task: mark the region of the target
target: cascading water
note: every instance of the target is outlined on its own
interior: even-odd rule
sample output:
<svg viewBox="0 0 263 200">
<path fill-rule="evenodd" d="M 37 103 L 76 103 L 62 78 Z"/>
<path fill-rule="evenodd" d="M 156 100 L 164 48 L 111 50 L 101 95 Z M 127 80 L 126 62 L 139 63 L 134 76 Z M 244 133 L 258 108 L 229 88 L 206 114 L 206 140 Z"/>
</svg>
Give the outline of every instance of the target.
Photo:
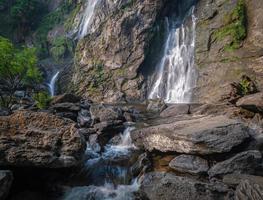
<svg viewBox="0 0 263 200">
<path fill-rule="evenodd" d="M 131 139 L 130 134 L 134 127 L 128 126 L 123 133 L 119 135 L 119 141 L 116 143 L 110 144 L 112 143 L 107 144 L 102 151 L 98 143 L 90 142 L 90 140 L 87 144 L 87 148 L 86 153 L 87 159 L 85 167 L 85 173 L 90 183 L 93 183 L 85 188 L 87 192 L 93 199 L 118 200 L 133 200 L 133 193 L 139 189 L 139 184 L 137 179 L 131 179 L 131 173 L 130 175 L 129 165 L 131 165 L 132 156 L 138 150 L 133 144 Z M 75 194 L 73 190 L 67 196 L 66 200 L 72 199 Z"/>
<path fill-rule="evenodd" d="M 51 97 L 52 96 L 56 95 L 55 94 L 55 85 L 59 74 L 59 70 L 52 78 L 50 82 L 49 84 L 48 82 L 48 86 Z"/>
<path fill-rule="evenodd" d="M 192 90 L 195 85 L 196 79 L 196 71 L 194 65 L 195 36 L 196 19 L 194 13 L 194 7 L 192 6 L 191 11 L 183 21 L 179 19 L 175 20 L 171 20 L 166 17 L 166 31 L 167 33 L 165 45 L 162 57 L 156 68 L 156 72 L 151 81 L 152 82 L 148 96 L 149 99 L 164 99 L 168 103 L 187 103 L 191 102 L 192 94 Z M 178 23 L 180 25 L 178 28 Z"/>
<path fill-rule="evenodd" d="M 90 32 L 89 28 L 93 20 L 94 14 L 95 9 L 97 4 L 98 4 L 99 0 L 87 0 L 85 7 L 85 11 L 84 12 L 79 26 L 78 37 L 80 39 L 84 37 Z"/>
</svg>

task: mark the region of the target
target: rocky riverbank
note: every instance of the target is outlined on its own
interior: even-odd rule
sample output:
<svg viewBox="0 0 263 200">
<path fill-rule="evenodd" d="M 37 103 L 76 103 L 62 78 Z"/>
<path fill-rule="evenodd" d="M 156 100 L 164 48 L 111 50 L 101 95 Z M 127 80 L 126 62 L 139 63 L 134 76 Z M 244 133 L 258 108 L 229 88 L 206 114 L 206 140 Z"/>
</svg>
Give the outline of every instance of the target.
<svg viewBox="0 0 263 200">
<path fill-rule="evenodd" d="M 32 105 L 25 110 L 23 106 L 19 109 L 0 117 L 1 180 L 0 199 L 73 199 L 125 199 L 124 194 L 128 195 L 127 199 L 188 199 L 245 199 L 262 199 L 263 184 L 262 171 L 263 128 L 262 123 L 262 93 L 257 93 L 239 99 L 235 105 L 227 103 L 221 104 L 182 104 L 166 105 L 160 101 L 152 101 L 139 105 L 113 105 L 97 104 L 70 94 L 54 97 L 48 110 L 38 110 Z M 111 186 L 103 184 L 107 180 Z"/>
</svg>

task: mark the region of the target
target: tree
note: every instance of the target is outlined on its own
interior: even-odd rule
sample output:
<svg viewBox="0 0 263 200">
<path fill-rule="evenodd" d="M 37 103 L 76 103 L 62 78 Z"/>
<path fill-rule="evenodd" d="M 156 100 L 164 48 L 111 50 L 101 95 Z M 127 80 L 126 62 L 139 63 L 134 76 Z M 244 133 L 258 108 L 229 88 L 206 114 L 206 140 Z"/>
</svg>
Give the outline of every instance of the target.
<svg viewBox="0 0 263 200">
<path fill-rule="evenodd" d="M 15 48 L 13 44 L 7 39 L 0 36 L 0 94 L 1 102 L 2 106 L 9 108 L 14 100 L 15 99 L 14 95 L 17 90 L 22 89 L 26 90 L 27 88 L 38 85 L 42 81 L 42 77 L 40 72 L 37 66 L 37 61 L 36 52 L 34 48 L 29 48 L 23 47 L 25 48 L 19 49 Z"/>
</svg>

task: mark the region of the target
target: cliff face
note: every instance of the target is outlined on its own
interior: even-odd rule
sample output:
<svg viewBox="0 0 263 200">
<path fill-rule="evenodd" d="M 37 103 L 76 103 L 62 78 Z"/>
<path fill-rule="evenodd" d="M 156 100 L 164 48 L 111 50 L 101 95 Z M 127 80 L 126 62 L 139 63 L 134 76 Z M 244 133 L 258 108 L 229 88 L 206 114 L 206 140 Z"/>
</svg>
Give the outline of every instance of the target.
<svg viewBox="0 0 263 200">
<path fill-rule="evenodd" d="M 141 86 L 144 78 L 138 73 L 138 69 L 144 60 L 146 50 L 152 37 L 152 30 L 158 16 L 167 2 L 163 0 L 156 0 L 152 1 L 146 0 L 139 0 L 129 1 L 123 0 L 113 6 L 103 2 L 97 14 L 100 20 L 95 21 L 92 26 L 98 27 L 94 32 L 83 39 L 78 44 L 75 56 L 76 65 L 73 80 L 76 90 L 80 95 L 89 97 L 97 101 L 114 102 L 122 100 L 128 100 L 141 99 L 143 92 Z"/>
<path fill-rule="evenodd" d="M 75 53 L 75 65 L 73 78 L 74 90 L 79 94 L 97 101 L 112 102 L 127 100 L 139 100 L 145 98 L 145 77 L 140 72 L 140 66 L 151 68 L 153 66 L 145 66 L 145 61 L 150 48 L 158 48 L 152 43 L 156 43 L 155 32 L 159 20 L 164 18 L 169 11 L 168 7 L 180 3 L 179 1 L 149 0 L 137 1 L 130 1 L 122 0 L 117 2 L 105 1 L 101 1 L 93 21 L 90 28 L 92 32 L 84 38 L 79 41 Z M 199 0 L 196 6 L 197 27 L 196 28 L 196 66 L 199 73 L 199 78 L 194 93 L 195 97 L 194 101 L 205 102 L 214 102 L 218 101 L 229 92 L 228 87 L 230 82 L 239 81 L 241 76 L 245 74 L 257 82 L 259 89 L 263 87 L 262 71 L 263 39 L 262 41 L 263 34 L 261 30 L 263 26 L 263 22 L 261 21 L 263 6 L 256 0 L 249 1 L 241 0 L 226 1 L 222 0 Z M 78 23 L 80 16 L 75 18 L 75 23 Z"/>
<path fill-rule="evenodd" d="M 263 23 L 262 19 L 263 15 L 263 6 L 261 1 L 253 0 L 235 0 L 231 1 L 217 0 L 200 0 L 197 6 L 196 13 L 198 20 L 196 34 L 196 63 L 199 73 L 199 78 L 196 90 L 196 99 L 200 102 L 215 102 L 221 100 L 221 97 L 228 93 L 229 93 L 228 84 L 234 81 L 239 81 L 241 76 L 245 74 L 257 82 L 258 88 L 260 91 L 263 86 L 263 56 Z"/>
</svg>

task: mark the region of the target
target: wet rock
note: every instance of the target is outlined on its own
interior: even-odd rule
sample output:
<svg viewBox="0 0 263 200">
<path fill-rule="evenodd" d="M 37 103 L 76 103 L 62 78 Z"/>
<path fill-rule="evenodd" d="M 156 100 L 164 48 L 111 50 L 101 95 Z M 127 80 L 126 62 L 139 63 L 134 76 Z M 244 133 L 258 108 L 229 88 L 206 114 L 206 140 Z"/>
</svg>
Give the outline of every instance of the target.
<svg viewBox="0 0 263 200">
<path fill-rule="evenodd" d="M 5 200 L 7 197 L 11 186 L 13 181 L 13 175 L 11 171 L 7 170 L 0 170 L 0 198 L 1 200 Z"/>
<path fill-rule="evenodd" d="M 55 168 L 70 167 L 78 165 L 84 156 L 85 148 L 85 143 L 84 138 L 80 135 L 75 127 L 75 123 L 70 120 L 64 119 L 51 114 L 42 112 L 19 111 L 9 116 L 0 117 L 0 152 L 2 152 L 0 159 L 0 166 L 13 166 L 20 167 L 35 166 L 47 168 Z"/>
<path fill-rule="evenodd" d="M 263 113 L 263 92 L 259 93 L 258 93 L 245 96 L 238 100 L 236 104 L 238 106 L 251 111 L 254 112 L 259 113 Z"/>
<path fill-rule="evenodd" d="M 77 103 L 79 102 L 81 98 L 80 97 L 73 94 L 65 93 L 67 94 L 58 95 L 60 96 L 55 96 L 52 100 L 50 104 L 52 105 L 62 103 Z"/>
<path fill-rule="evenodd" d="M 235 200 L 262 200 L 263 198 L 263 185 L 261 184 L 254 183 L 253 181 L 243 180 L 245 181 L 241 181 L 241 182 L 238 186 L 235 193 Z"/>
<path fill-rule="evenodd" d="M 197 156 L 187 155 L 180 155 L 173 159 L 169 164 L 170 167 L 175 170 L 180 172 L 184 172 L 194 174 L 199 174 L 206 173 L 208 170 L 209 169 L 208 162 L 204 159 Z"/>
<path fill-rule="evenodd" d="M 137 146 L 145 149 L 150 151 L 157 150 L 163 152 L 170 152 L 168 151 L 177 152 L 191 154 L 198 154 L 205 155 L 217 153 L 229 152 L 234 147 L 239 145 L 243 142 L 250 137 L 249 132 L 250 132 L 249 128 L 242 123 L 238 121 L 230 119 L 225 116 L 205 116 L 200 118 L 178 121 L 174 122 L 135 130 L 131 136 L 134 142 Z"/>
<path fill-rule="evenodd" d="M 163 117 L 169 117 L 173 116 L 186 114 L 190 114 L 190 105 L 188 104 L 177 104 L 169 106 L 166 109 L 161 112 L 160 116 Z"/>
<path fill-rule="evenodd" d="M 167 106 L 164 101 L 165 100 L 159 99 L 155 100 L 148 100 L 147 110 L 149 111 L 156 112 L 160 112 L 164 110 L 166 107 L 167 109 Z"/>
<path fill-rule="evenodd" d="M 212 184 L 200 182 L 190 178 L 177 176 L 170 173 L 153 172 L 145 174 L 141 184 L 141 190 L 145 192 L 147 196 L 150 200 L 169 200 L 173 199 L 180 200 L 194 200 L 198 199 L 207 200 L 216 200 L 223 199 L 228 191 L 228 187 L 221 185 Z"/>
<path fill-rule="evenodd" d="M 142 174 L 147 173 L 145 172 L 151 168 L 151 162 L 147 154 L 148 153 L 144 153 L 140 155 L 137 160 L 133 165 L 131 168 L 131 172 L 134 177 L 136 177 L 140 174 Z"/>
<path fill-rule="evenodd" d="M 82 127 L 90 127 L 93 121 L 90 114 L 90 111 L 86 109 L 81 109 L 79 113 L 78 114 L 77 121 L 79 126 Z"/>
<path fill-rule="evenodd" d="M 262 160 L 262 156 L 260 152 L 256 150 L 251 150 L 244 152 L 240 153 L 229 159 L 222 162 L 220 162 L 214 165 L 208 172 L 209 176 L 212 177 L 217 176 L 221 176 L 226 174 L 237 173 L 250 174 L 254 174 L 256 173 L 259 168 L 260 170 Z"/>
</svg>

